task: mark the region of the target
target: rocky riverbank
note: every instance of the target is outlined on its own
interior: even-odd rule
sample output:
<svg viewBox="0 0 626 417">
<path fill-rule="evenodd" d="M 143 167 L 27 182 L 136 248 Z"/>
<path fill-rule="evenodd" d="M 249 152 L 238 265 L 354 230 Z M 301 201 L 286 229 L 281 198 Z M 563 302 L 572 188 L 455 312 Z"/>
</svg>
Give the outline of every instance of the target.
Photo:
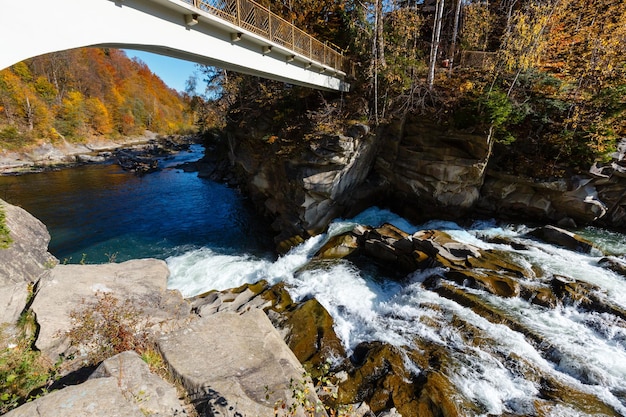
<svg viewBox="0 0 626 417">
<path fill-rule="evenodd" d="M 19 151 L 0 150 L 0 175 L 14 175 L 47 171 L 55 169 L 93 163 L 116 162 L 124 169 L 135 172 L 141 175 L 158 169 L 157 157 L 162 157 L 172 152 L 180 151 L 199 139 L 192 136 L 161 136 L 147 130 L 142 136 L 123 138 L 117 140 L 94 140 L 84 143 L 70 143 L 65 141 L 56 143 L 45 143 Z"/>
<path fill-rule="evenodd" d="M 123 416 L 223 415 L 274 416 L 276 408 L 319 403 L 316 392 L 299 361 L 282 339 L 292 333 L 284 326 L 282 334 L 273 327 L 267 315 L 252 302 L 239 308 L 238 312 L 207 308 L 207 295 L 194 301 L 183 299 L 179 292 L 167 290 L 168 268 L 163 261 L 149 259 L 130 261 L 119 264 L 85 265 L 60 265 L 46 250 L 50 238 L 43 224 L 23 210 L 0 201 L 12 242 L 8 249 L 0 249 L 0 307 L 3 336 L 0 351 L 7 353 L 18 347 L 14 342 L 26 315 L 34 316 L 36 329 L 32 346 L 56 366 L 57 377 L 44 387 L 52 392 L 9 412 L 8 416 L 116 415 Z M 149 369 L 136 353 L 127 352 L 111 357 L 98 355 L 103 346 L 86 336 L 77 344 L 75 336 L 77 322 L 85 323 L 87 315 L 105 327 L 126 323 L 127 327 L 116 327 L 115 340 L 126 337 L 120 329 L 135 334 L 131 340 L 149 340 L 162 357 L 170 379 L 166 380 Z M 94 371 L 91 366 L 94 356 L 106 360 Z M 361 410 L 356 416 L 366 415 L 368 408 L 363 404 L 353 408 Z M 303 394 L 292 394 L 296 383 Z M 178 381 L 178 391 L 171 381 Z M 302 409 L 293 415 L 304 415 Z M 322 410 L 314 415 L 326 415 Z"/>
<path fill-rule="evenodd" d="M 626 179 L 623 171 L 626 160 L 626 140 L 621 143 L 611 162 L 595 165 L 589 172 L 566 178 L 541 179 L 517 177 L 489 169 L 494 146 L 489 132 L 468 132 L 416 115 L 409 115 L 404 119 L 394 121 L 375 131 L 360 123 L 348 122 L 343 132 L 309 134 L 305 140 L 295 141 L 273 137 L 273 141 L 263 140 L 271 133 L 260 128 L 272 124 L 261 117 L 257 124 L 240 126 L 225 133 L 228 145 L 223 153 L 238 174 L 240 186 L 246 190 L 261 211 L 267 215 L 276 231 L 277 248 L 282 252 L 309 237 L 324 231 L 332 219 L 339 217 L 347 218 L 371 205 L 389 208 L 416 223 L 435 218 L 445 218 L 460 221 L 470 218 L 491 218 L 556 224 L 570 229 L 590 224 L 618 230 L 626 230 Z"/>
<path fill-rule="evenodd" d="M 572 362 L 572 353 L 497 300 L 516 300 L 548 314 L 566 309 L 589 317 L 596 332 L 611 331 L 618 344 L 626 332 L 626 310 L 610 298 L 604 288 L 571 277 L 554 274 L 500 249 L 509 246 L 530 252 L 550 243 L 573 253 L 598 251 L 592 243 L 555 226 L 533 229 L 519 239 L 500 236 L 480 237 L 498 248 L 487 250 L 455 239 L 445 232 L 429 229 L 410 234 L 387 223 L 379 227 L 358 226 L 331 238 L 297 275 L 313 268 L 329 268 L 345 260 L 355 265 L 377 264 L 388 278 L 408 283 L 407 292 L 437 294 L 438 302 L 425 297 L 415 314 L 414 325 L 425 330 L 404 344 L 375 341 L 364 342 L 350 348 L 350 355 L 336 332 L 333 318 L 315 298 L 306 297 L 295 303 L 284 283 L 273 285 L 263 281 L 228 290 L 208 292 L 185 300 L 177 291 L 167 290 L 168 269 L 165 262 L 149 259 L 99 265 L 59 265 L 45 250 L 48 238 L 44 225 L 20 209 L 2 202 L 13 241 L 8 249 L 0 250 L 1 263 L 10 267 L 0 271 L 4 327 L 16 329 L 26 312 L 36 318 L 35 347 L 52 362 L 58 362 L 59 379 L 47 386 L 55 391 L 9 412 L 9 416 L 68 415 L 67 404 L 72 404 L 71 415 L 238 415 L 270 416 L 289 415 L 290 403 L 304 403 L 301 393 L 311 392 L 310 403 L 316 403 L 315 390 L 302 376 L 305 368 L 321 386 L 322 399 L 332 410 L 345 409 L 350 416 L 478 416 L 488 408 L 494 416 L 552 416 L 564 412 L 576 415 L 620 415 L 624 407 L 609 398 L 624 399 L 620 383 L 608 386 L 605 393 L 588 388 L 604 377 L 591 364 Z M 131 351 L 115 355 L 100 352 L 98 361 L 105 359 L 96 370 L 89 367 L 99 346 L 84 337 L 76 343 L 76 324 L 109 312 L 116 305 L 131 313 L 132 332 L 152 340 L 172 380 L 158 375 Z M 494 377 L 482 368 L 490 360 L 499 363 L 504 375 L 515 374 L 516 387 L 501 389 L 527 390 L 531 393 L 495 406 L 473 396 L 457 374 L 467 372 L 468 361 L 476 361 L 468 367 L 486 381 Z M 620 256 L 599 260 L 598 266 L 623 274 L 626 263 Z M 392 326 L 405 311 L 388 310 L 383 325 Z M 569 366 L 545 366 L 544 361 Z M 497 337 L 504 332 L 513 342 Z M 15 349 L 10 343 L 2 349 Z"/>
</svg>

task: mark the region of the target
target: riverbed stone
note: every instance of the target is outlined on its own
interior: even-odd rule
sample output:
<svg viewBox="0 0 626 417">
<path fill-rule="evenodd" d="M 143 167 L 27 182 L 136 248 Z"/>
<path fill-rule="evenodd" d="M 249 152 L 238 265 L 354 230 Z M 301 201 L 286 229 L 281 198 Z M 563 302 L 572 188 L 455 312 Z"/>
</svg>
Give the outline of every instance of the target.
<svg viewBox="0 0 626 417">
<path fill-rule="evenodd" d="M 29 282 L 34 283 L 58 262 L 48 251 L 48 245 L 50 241 L 50 236 L 46 227 L 43 223 L 21 208 L 0 200 L 0 210 L 4 211 L 6 225 L 9 231 L 9 235 L 12 241 L 7 248 L 0 248 L 0 285 Z"/>
<path fill-rule="evenodd" d="M 16 409 L 7 413 L 4 417 L 65 417 L 69 416 L 76 417 L 103 417 L 107 416 L 124 417 L 145 417 L 145 415 L 137 405 L 127 399 L 118 385 L 118 378 L 108 377 L 90 380 L 81 384 L 67 387 L 44 396 L 27 403 Z"/>
<path fill-rule="evenodd" d="M 612 256 L 607 256 L 609 257 L 604 257 L 599 260 L 598 264 L 604 268 L 608 269 L 626 278 L 626 260 L 618 257 Z"/>
<path fill-rule="evenodd" d="M 35 346 L 54 360 L 69 349 L 69 340 L 66 335 L 73 324 L 69 317 L 70 312 L 86 308 L 97 300 L 96 293 L 109 293 L 120 300 L 132 300 L 133 304 L 145 320 L 147 329 L 156 332 L 165 332 L 177 327 L 188 318 L 190 311 L 190 304 L 183 299 L 179 292 L 166 290 L 169 271 L 164 261 L 153 259 L 140 259 L 117 264 L 113 263 L 96 265 L 58 265 L 42 280 L 31 308 L 36 315 L 40 330 Z"/>
<path fill-rule="evenodd" d="M 178 394 L 175 387 L 150 371 L 149 367 L 135 351 L 127 351 L 114 356 L 102 362 L 89 378 L 89 380 L 111 377 L 117 381 L 118 387 L 124 394 L 126 398 L 134 402 L 145 416 L 158 417 L 182 416 L 187 414 L 178 398 Z"/>
<path fill-rule="evenodd" d="M 180 379 L 201 416 L 226 415 L 243 415 L 259 417 L 274 417 L 274 405 L 279 404 L 290 404 L 292 400 L 289 387 L 290 381 L 303 381 L 304 370 L 293 353 L 287 346 L 264 312 L 258 309 L 251 309 L 243 314 L 223 312 L 207 316 L 192 322 L 184 328 L 160 337 L 157 342 L 159 349 L 175 376 Z M 318 400 L 313 387 L 309 385 L 310 399 L 314 403 Z"/>
<path fill-rule="evenodd" d="M 566 248 L 577 252 L 590 253 L 594 247 L 593 243 L 575 234 L 564 229 L 549 225 L 537 228 L 528 233 L 528 235 L 539 239 L 545 242 Z"/>
</svg>

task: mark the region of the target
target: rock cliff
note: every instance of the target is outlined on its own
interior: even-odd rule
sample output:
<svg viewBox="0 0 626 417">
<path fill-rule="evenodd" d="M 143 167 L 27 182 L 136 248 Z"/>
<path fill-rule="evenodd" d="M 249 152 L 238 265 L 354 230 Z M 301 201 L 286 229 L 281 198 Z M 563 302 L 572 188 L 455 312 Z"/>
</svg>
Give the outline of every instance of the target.
<svg viewBox="0 0 626 417">
<path fill-rule="evenodd" d="M 409 115 L 402 119 L 394 120 L 371 133 L 366 125 L 355 124 L 340 133 L 312 135 L 302 139 L 286 141 L 273 136 L 268 139 L 260 129 L 230 133 L 230 161 L 242 172 L 240 179 L 257 205 L 271 220 L 278 235 L 276 239 L 280 251 L 285 251 L 305 238 L 322 232 L 333 218 L 345 217 L 371 205 L 388 207 L 417 223 L 432 218 L 462 219 L 475 216 L 515 220 L 553 223 L 569 228 L 591 224 L 620 229 L 626 228 L 626 141 L 621 145 L 612 162 L 594 167 L 588 172 L 571 177 L 546 180 L 519 177 L 488 169 L 493 145 L 489 132 L 467 132 L 423 115 Z"/>
<path fill-rule="evenodd" d="M 238 132 L 231 140 L 234 144 L 231 155 L 232 162 L 238 169 L 250 195 L 260 209 L 273 220 L 273 228 L 279 233 L 276 239 L 279 250 L 283 251 L 311 236 L 323 232 L 331 220 L 348 212 L 366 197 L 363 193 L 372 194 L 372 190 L 362 187 L 371 169 L 376 150 L 374 134 L 365 125 L 355 124 L 346 129 L 345 134 L 318 134 L 299 143 L 295 143 L 275 137 L 264 138 L 249 132 Z"/>
</svg>

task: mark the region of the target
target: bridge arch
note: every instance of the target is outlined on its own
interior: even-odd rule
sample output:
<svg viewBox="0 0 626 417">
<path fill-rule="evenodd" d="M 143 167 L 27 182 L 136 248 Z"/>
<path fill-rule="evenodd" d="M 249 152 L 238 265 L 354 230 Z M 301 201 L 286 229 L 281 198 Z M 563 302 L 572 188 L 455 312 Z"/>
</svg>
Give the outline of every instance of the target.
<svg viewBox="0 0 626 417">
<path fill-rule="evenodd" d="M 349 85 L 345 80 L 346 74 L 342 69 L 320 62 L 240 27 L 197 7 L 199 0 L 18 0 L 2 0 L 0 4 L 0 69 L 6 68 L 25 59 L 48 53 L 81 47 L 109 47 L 141 50 L 294 84 L 324 90 L 348 91 Z"/>
</svg>

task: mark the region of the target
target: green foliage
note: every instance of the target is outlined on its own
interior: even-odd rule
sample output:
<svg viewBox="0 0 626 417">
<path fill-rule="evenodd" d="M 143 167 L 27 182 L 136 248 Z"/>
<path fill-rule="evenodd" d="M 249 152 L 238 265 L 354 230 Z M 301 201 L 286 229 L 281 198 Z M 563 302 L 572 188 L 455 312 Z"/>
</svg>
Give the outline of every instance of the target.
<svg viewBox="0 0 626 417">
<path fill-rule="evenodd" d="M 6 328 L 0 327 L 0 414 L 3 414 L 31 399 L 36 398 L 35 392 L 41 393 L 46 391 L 46 386 L 57 377 L 58 364 L 51 364 L 48 358 L 33 347 L 36 324 L 34 315 L 31 311 L 27 311 L 20 316 L 17 329 L 18 334 L 13 334 Z M 30 297 L 32 297 L 32 288 L 30 288 Z"/>
<path fill-rule="evenodd" d="M 6 213 L 4 207 L 0 204 L 0 250 L 9 248 L 13 240 L 10 235 L 10 231 L 6 223 Z"/>
<path fill-rule="evenodd" d="M 73 325 L 68 334 L 72 346 L 86 350 L 88 354 L 88 362 L 94 364 L 124 351 L 134 350 L 141 354 L 149 347 L 149 336 L 143 328 L 144 321 L 141 310 L 129 299 L 121 301 L 110 293 L 97 293 L 95 302 L 90 302 L 83 300 L 79 308 L 70 312 L 70 317 L 73 321 Z"/>
</svg>

